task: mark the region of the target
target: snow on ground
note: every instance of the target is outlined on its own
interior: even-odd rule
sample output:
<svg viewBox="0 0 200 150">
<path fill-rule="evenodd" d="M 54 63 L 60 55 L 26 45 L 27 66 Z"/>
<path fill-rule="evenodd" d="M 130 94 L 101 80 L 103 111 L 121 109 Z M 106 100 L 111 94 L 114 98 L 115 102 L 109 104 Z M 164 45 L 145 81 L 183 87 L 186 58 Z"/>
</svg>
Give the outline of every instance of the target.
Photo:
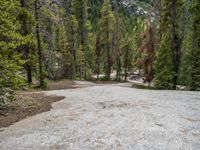
<svg viewBox="0 0 200 150">
<path fill-rule="evenodd" d="M 115 85 L 99 85 L 75 89 L 50 91 L 46 92 L 48 95 L 53 94 L 67 97 L 63 100 L 53 104 L 53 110 L 23 120 L 5 129 L 0 134 L 0 150 L 24 150 L 28 149 L 39 150 L 110 150 L 200 150 L 200 93 L 196 92 L 166 91 L 158 91 L 135 89 L 123 86 L 123 84 Z"/>
</svg>

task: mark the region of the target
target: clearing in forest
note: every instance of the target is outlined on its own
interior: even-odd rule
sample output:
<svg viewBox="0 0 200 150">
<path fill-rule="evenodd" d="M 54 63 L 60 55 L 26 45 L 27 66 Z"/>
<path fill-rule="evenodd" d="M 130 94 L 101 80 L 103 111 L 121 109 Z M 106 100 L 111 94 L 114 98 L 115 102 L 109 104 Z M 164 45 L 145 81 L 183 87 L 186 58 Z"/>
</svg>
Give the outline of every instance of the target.
<svg viewBox="0 0 200 150">
<path fill-rule="evenodd" d="M 44 92 L 48 95 L 55 94 L 59 96 L 65 96 L 65 99 L 53 104 L 52 110 L 26 119 L 14 124 L 0 132 L 0 150 L 32 149 L 36 150 L 52 149 L 83 150 L 109 150 L 113 149 L 124 150 L 131 150 L 135 149 L 142 150 L 150 149 L 154 150 L 157 149 L 161 150 L 166 149 L 174 150 L 181 149 L 185 149 L 200 150 L 200 93 L 196 92 L 168 91 L 158 91 L 137 89 L 126 87 L 128 84 L 92 84 L 86 83 L 85 87 L 65 90 L 57 90 Z"/>
</svg>

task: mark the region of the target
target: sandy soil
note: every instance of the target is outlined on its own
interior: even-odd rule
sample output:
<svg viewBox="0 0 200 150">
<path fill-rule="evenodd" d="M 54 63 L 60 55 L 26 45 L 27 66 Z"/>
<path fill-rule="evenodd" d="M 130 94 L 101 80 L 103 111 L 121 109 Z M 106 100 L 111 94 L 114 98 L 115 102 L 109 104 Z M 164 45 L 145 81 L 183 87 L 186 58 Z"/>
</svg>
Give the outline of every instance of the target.
<svg viewBox="0 0 200 150">
<path fill-rule="evenodd" d="M 44 112 L 51 110 L 52 107 L 51 104 L 60 100 L 64 99 L 66 97 L 54 96 L 56 95 L 46 96 L 45 94 L 41 93 L 35 93 L 28 92 L 24 93 L 19 93 L 15 96 L 15 100 L 7 105 L 3 106 L 0 107 L 0 128 L 2 127 L 6 127 L 25 118 Z"/>
<path fill-rule="evenodd" d="M 127 84 L 99 85 L 92 84 L 92 86 L 81 88 L 64 90 L 48 91 L 45 93 L 49 95 L 55 94 L 59 96 L 66 96 L 64 100 L 54 103 L 52 110 L 23 120 L 7 128 L 3 129 L 4 131 L 0 132 L 0 150 L 23 150 L 27 149 L 40 150 L 111 150 L 200 150 L 200 92 L 164 91 L 157 91 L 129 88 Z"/>
</svg>

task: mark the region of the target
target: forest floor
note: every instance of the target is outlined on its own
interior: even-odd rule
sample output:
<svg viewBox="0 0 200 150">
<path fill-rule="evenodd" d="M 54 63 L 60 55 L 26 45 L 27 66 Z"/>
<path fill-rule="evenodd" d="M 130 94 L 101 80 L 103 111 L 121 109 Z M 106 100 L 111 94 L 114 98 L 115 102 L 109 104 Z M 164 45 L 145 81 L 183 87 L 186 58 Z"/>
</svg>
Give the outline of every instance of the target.
<svg viewBox="0 0 200 150">
<path fill-rule="evenodd" d="M 109 150 L 113 149 L 118 150 L 172 150 L 200 150 L 200 92 L 175 91 L 159 90 L 160 91 L 130 88 L 131 83 L 107 84 L 97 84 L 89 82 L 79 81 L 75 81 L 72 89 L 44 91 L 43 93 L 49 96 L 51 95 L 64 96 L 63 100 L 53 103 L 51 110 L 25 119 L 14 124 L 6 128 L 1 128 L 0 137 L 0 149 L 3 150 L 29 149 L 46 150 L 94 150 Z"/>
<path fill-rule="evenodd" d="M 62 96 L 46 96 L 45 94 L 41 93 L 29 93 L 23 94 L 25 93 L 21 93 L 16 95 L 15 100 L 7 105 L 3 106 L 0 107 L 0 128 L 2 127 L 6 127 L 27 117 L 28 117 L 44 112 L 48 111 L 52 108 L 51 104 L 60 100 L 64 99 L 64 97 Z"/>
<path fill-rule="evenodd" d="M 36 91 L 40 91 L 40 89 L 29 88 L 31 89 L 26 89 L 26 91 L 18 91 L 16 97 L 15 95 L 15 100 L 14 100 L 10 103 L 4 106 L 0 106 L 0 128 L 2 127 L 6 127 L 27 117 L 35 115 L 44 112 L 48 111 L 52 108 L 51 104 L 60 100 L 64 99 L 64 97 L 62 96 L 54 96 L 56 95 L 47 96 L 43 93 L 31 93 Z M 70 80 L 61 80 L 59 81 L 55 81 L 48 84 L 47 90 L 53 90 L 68 89 L 77 88 L 75 87 L 74 86 L 74 82 Z"/>
<path fill-rule="evenodd" d="M 74 81 L 70 80 L 62 80 L 58 81 L 53 81 L 49 83 L 48 84 L 47 90 L 52 90 L 67 89 L 74 88 L 73 85 L 74 85 Z"/>
</svg>

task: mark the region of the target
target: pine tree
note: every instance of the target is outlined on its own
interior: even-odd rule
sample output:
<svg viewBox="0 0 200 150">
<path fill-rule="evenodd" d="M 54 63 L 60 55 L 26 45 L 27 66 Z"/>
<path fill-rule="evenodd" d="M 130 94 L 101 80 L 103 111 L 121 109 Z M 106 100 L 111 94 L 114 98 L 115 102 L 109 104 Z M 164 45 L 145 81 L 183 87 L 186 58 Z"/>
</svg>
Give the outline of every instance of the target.
<svg viewBox="0 0 200 150">
<path fill-rule="evenodd" d="M 39 15 L 39 11 L 41 6 L 40 5 L 38 0 L 35 0 L 35 12 L 36 28 L 36 34 L 37 44 L 38 56 L 39 72 L 39 83 L 40 81 L 39 86 L 42 88 L 46 88 L 45 85 L 46 87 L 45 82 L 45 76 L 43 60 L 43 54 L 42 43 L 40 34 L 40 30 Z"/>
<path fill-rule="evenodd" d="M 79 56 L 80 63 L 79 61 L 80 68 L 80 72 L 79 72 L 81 77 L 82 77 L 82 73 L 84 73 L 84 79 L 88 78 L 87 77 L 87 61 L 86 63 L 87 56 L 86 54 L 88 49 L 86 43 L 87 45 L 87 32 L 88 30 L 86 29 L 87 25 L 87 0 L 73 0 L 73 4 L 72 4 L 74 8 L 75 12 L 75 16 L 77 20 L 78 24 L 78 43 L 79 41 L 78 49 L 76 49 L 80 51 L 78 56 Z"/>
<path fill-rule="evenodd" d="M 97 34 L 96 41 L 95 49 L 96 51 L 96 66 L 97 76 L 97 80 L 99 80 L 100 70 L 100 66 L 101 62 L 100 64 L 101 58 L 102 57 L 100 57 L 102 52 L 101 43 L 100 42 L 100 38 L 99 34 Z"/>
<path fill-rule="evenodd" d="M 189 67 L 189 61 L 190 63 L 189 56 L 188 58 L 191 49 L 191 45 L 189 41 L 191 41 L 191 33 L 190 29 L 191 23 L 191 15 L 189 11 L 190 1 L 185 1 L 184 5 L 183 6 L 184 10 L 183 8 L 181 23 L 183 25 L 182 27 L 183 29 L 181 35 L 182 33 L 183 40 L 181 56 L 180 70 L 179 77 L 179 85 L 183 85 L 188 87 L 189 83 L 189 78 L 190 70 L 188 69 Z"/>
<path fill-rule="evenodd" d="M 198 0 L 193 0 L 192 5 L 191 3 L 190 11 L 192 16 L 191 20 L 191 36 L 190 40 L 191 47 L 189 55 L 189 69 L 190 71 L 189 76 L 190 82 L 189 80 L 189 85 L 192 90 L 199 90 L 200 88 L 200 12 L 199 14 L 200 6 L 200 1 Z"/>
<path fill-rule="evenodd" d="M 135 65 L 138 70 L 139 70 L 138 73 L 139 77 L 141 75 L 141 71 L 144 65 L 143 64 L 142 47 L 144 47 L 142 41 L 143 43 L 143 37 L 144 37 L 143 35 L 145 31 L 145 21 L 143 19 L 139 18 L 137 18 L 136 23 L 134 30 L 134 41 L 136 49 L 135 54 Z"/>
<path fill-rule="evenodd" d="M 33 29 L 33 25 L 34 23 L 33 16 L 28 8 L 28 4 L 25 0 L 21 0 L 20 3 L 20 5 L 21 9 L 18 17 L 20 22 L 21 26 L 20 32 L 24 39 L 24 40 L 23 44 L 19 48 L 23 55 L 24 60 L 26 60 L 26 63 L 24 67 L 27 73 L 27 80 L 28 84 L 32 84 L 32 77 L 33 59 L 33 51 L 35 48 L 34 42 L 35 44 L 33 33 L 32 35 Z"/>
<path fill-rule="evenodd" d="M 131 49 L 130 45 L 131 46 L 130 42 L 131 42 L 129 38 L 126 37 L 124 42 L 124 46 L 123 44 L 122 48 L 123 53 L 124 51 L 123 56 L 123 60 L 124 74 L 124 81 L 127 82 L 128 72 L 128 71 L 131 66 L 132 61 L 131 63 L 132 58 L 131 55 L 132 57 L 131 53 Z"/>
<path fill-rule="evenodd" d="M 58 28 L 59 32 L 58 30 L 58 35 L 57 48 L 56 53 L 57 51 L 58 55 L 59 53 L 61 58 L 60 58 L 62 62 L 62 66 L 61 67 L 63 68 L 60 68 L 60 77 L 64 76 L 65 78 L 69 78 L 73 79 L 72 74 L 73 76 L 72 68 L 71 68 L 73 64 L 72 65 L 73 61 L 73 60 L 71 51 L 68 39 L 68 34 L 66 32 L 65 28 L 65 24 L 62 22 L 60 22 L 60 24 Z"/>
<path fill-rule="evenodd" d="M 171 50 L 170 43 L 170 37 L 168 33 L 162 35 L 162 40 L 160 44 L 160 47 L 157 54 L 157 58 L 155 66 L 155 83 L 156 87 L 161 88 L 163 88 L 172 89 L 173 83 L 173 78 L 175 73 L 173 69 L 173 65 L 172 60 L 173 54 Z"/>
<path fill-rule="evenodd" d="M 105 56 L 106 54 L 106 60 L 105 67 L 106 77 L 109 81 L 110 79 L 111 70 L 112 64 L 111 48 L 112 42 L 112 35 L 114 30 L 113 27 L 115 19 L 114 14 L 112 10 L 111 5 L 109 0 L 105 0 L 101 9 L 101 17 L 99 22 L 100 30 L 100 36 L 102 40 L 102 44 L 104 51 Z"/>
<path fill-rule="evenodd" d="M 155 32 L 153 28 L 153 23 L 151 23 L 150 20 L 147 24 L 147 28 L 145 32 L 144 39 L 143 43 L 139 50 L 142 54 L 143 52 L 144 57 L 142 63 L 143 61 L 144 77 L 144 82 L 148 82 L 150 84 L 154 77 L 153 62 L 154 64 L 155 56 L 155 47 L 156 43 L 155 38 Z"/>
<path fill-rule="evenodd" d="M 77 51 L 78 43 L 77 45 L 78 27 L 78 23 L 77 19 L 75 15 L 75 8 L 73 7 L 73 3 L 75 3 L 71 0 L 68 2 L 67 0 L 63 0 L 62 2 L 62 6 L 64 10 L 63 12 L 63 16 L 64 20 L 65 28 L 67 35 L 67 40 L 69 44 L 69 47 L 72 58 L 71 56 L 71 79 L 75 79 L 78 72 L 77 55 Z"/>
<path fill-rule="evenodd" d="M 123 22 L 122 18 L 121 18 L 123 9 L 120 6 L 120 0 L 118 0 L 114 2 L 114 13 L 116 20 L 115 18 L 114 32 L 113 36 L 114 36 L 113 40 L 114 46 L 113 45 L 114 52 L 114 56 L 115 56 L 114 60 L 116 65 L 117 74 L 116 75 L 116 79 L 117 81 L 121 81 L 122 65 L 122 51 L 121 47 L 124 41 L 123 40 L 124 36 L 123 38 L 125 32 L 124 27 L 125 29 Z"/>
<path fill-rule="evenodd" d="M 179 23 L 180 13 L 182 5 L 182 0 L 172 0 L 171 3 L 171 16 L 170 14 L 171 20 L 171 48 L 173 52 L 173 64 L 175 75 L 174 73 L 173 82 L 173 89 L 177 89 L 176 88 L 178 81 L 180 66 L 181 53 L 182 41 L 180 34 L 180 25 Z"/>
<path fill-rule="evenodd" d="M 5 92 L 5 88 L 15 89 L 19 87 L 24 84 L 22 68 L 22 65 L 25 63 L 22 59 L 21 55 L 17 50 L 17 49 L 23 42 L 23 37 L 20 33 L 20 24 L 17 17 L 18 17 L 19 13 L 18 13 L 20 10 L 18 1 L 8 0 L 1 0 L 0 11 L 0 23 L 1 21 L 0 30 L 0 96 L 4 95 L 6 91 Z M 1 96 L 0 103 L 3 101 Z"/>
<path fill-rule="evenodd" d="M 168 0 L 165 0 L 161 1 L 162 6 L 161 17 L 160 29 L 161 41 L 160 49 L 159 49 L 157 57 L 158 57 L 157 62 L 157 64 L 155 68 L 157 69 L 156 74 L 155 74 L 157 82 L 157 86 L 161 86 L 163 89 L 165 84 L 166 86 L 166 88 L 170 88 L 169 84 L 166 84 L 170 82 L 169 77 L 170 71 L 171 73 L 172 79 L 171 83 L 173 89 L 176 89 L 179 74 L 180 62 L 181 50 L 182 40 L 180 36 L 180 30 L 179 19 L 182 2 L 181 0 L 172 0 L 174 1 Z M 173 57 L 168 59 L 172 60 L 172 64 L 171 64 L 173 69 L 171 71 L 171 68 L 167 62 L 169 60 L 163 59 L 158 58 L 163 56 L 161 55 L 165 55 Z M 165 49 L 168 50 L 164 53 L 166 54 L 160 54 L 165 52 L 161 49 Z M 160 70 L 161 66 L 162 64 L 163 66 L 162 67 L 166 69 L 164 70 Z M 163 43 L 164 41 L 168 43 L 170 45 L 169 46 Z M 164 77 L 162 78 L 160 77 L 161 73 Z M 162 46 L 167 46 L 166 48 Z M 167 77 L 165 81 L 165 76 Z M 168 40 L 170 41 L 165 41 Z M 160 81 L 158 80 L 161 79 Z"/>
<path fill-rule="evenodd" d="M 103 3 L 103 0 L 97 0 L 99 1 L 95 0 L 88 0 L 88 18 L 91 22 L 93 27 L 92 27 L 94 32 L 98 31 L 98 24 L 100 17 L 101 13 L 100 15 L 100 10 Z"/>
</svg>

